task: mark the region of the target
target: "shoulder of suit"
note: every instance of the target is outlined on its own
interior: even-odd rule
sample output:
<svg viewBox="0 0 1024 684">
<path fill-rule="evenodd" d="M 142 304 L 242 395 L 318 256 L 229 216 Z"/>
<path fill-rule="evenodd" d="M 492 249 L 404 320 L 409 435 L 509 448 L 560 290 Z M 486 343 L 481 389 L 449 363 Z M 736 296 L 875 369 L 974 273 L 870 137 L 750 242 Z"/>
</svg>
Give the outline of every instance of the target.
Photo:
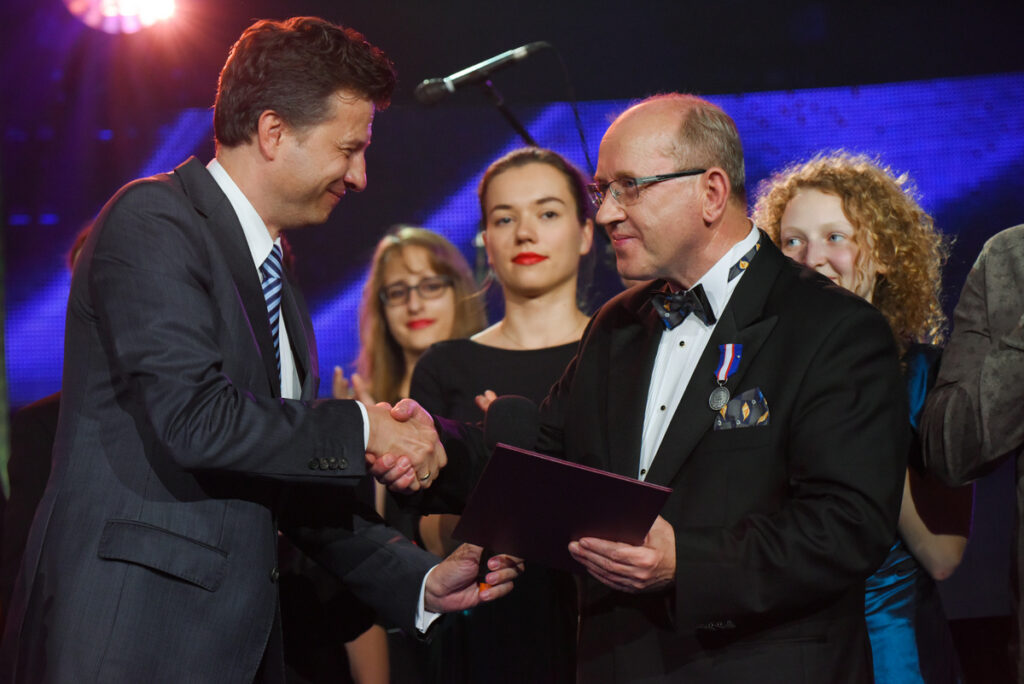
<svg viewBox="0 0 1024 684">
<path fill-rule="evenodd" d="M 990 257 L 1004 256 L 1024 261 L 1024 223 L 1001 231 L 988 239 L 984 245 L 978 258 L 979 262 Z"/>
<path fill-rule="evenodd" d="M 834 283 L 826 277 L 789 259 L 785 259 L 773 287 L 768 306 L 779 312 L 793 313 L 802 312 L 806 315 L 823 321 L 832 318 L 841 318 L 860 311 L 881 316 L 877 309 L 861 297 Z"/>
<path fill-rule="evenodd" d="M 601 306 L 592 317 L 591 327 L 613 322 L 633 321 L 642 316 L 650 301 L 651 292 L 662 288 L 665 283 L 663 279 L 639 284 L 627 289 L 615 295 Z"/>
</svg>

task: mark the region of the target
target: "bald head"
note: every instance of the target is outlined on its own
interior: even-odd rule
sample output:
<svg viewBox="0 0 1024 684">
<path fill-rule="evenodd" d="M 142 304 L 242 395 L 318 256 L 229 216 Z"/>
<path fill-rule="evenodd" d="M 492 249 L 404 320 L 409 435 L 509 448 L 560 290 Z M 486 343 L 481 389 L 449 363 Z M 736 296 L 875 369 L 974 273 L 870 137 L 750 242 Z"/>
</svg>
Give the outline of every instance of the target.
<svg viewBox="0 0 1024 684">
<path fill-rule="evenodd" d="M 752 229 L 746 214 L 742 153 L 735 127 L 725 112 L 705 101 L 685 94 L 651 98 L 629 108 L 612 123 L 602 140 L 595 177 L 596 188 L 605 188 L 596 220 L 605 227 L 615 251 L 620 276 L 636 280 L 662 278 L 687 289 Z"/>
<path fill-rule="evenodd" d="M 741 141 L 734 122 L 722 109 L 704 99 L 688 94 L 672 93 L 652 96 L 630 107 L 617 118 L 608 130 L 609 135 L 618 127 L 620 132 L 631 137 L 644 131 L 657 131 L 657 136 L 665 138 L 661 149 L 663 154 L 677 161 L 680 168 L 722 168 L 729 180 L 731 200 L 740 207 L 746 208 L 745 171 Z"/>
</svg>

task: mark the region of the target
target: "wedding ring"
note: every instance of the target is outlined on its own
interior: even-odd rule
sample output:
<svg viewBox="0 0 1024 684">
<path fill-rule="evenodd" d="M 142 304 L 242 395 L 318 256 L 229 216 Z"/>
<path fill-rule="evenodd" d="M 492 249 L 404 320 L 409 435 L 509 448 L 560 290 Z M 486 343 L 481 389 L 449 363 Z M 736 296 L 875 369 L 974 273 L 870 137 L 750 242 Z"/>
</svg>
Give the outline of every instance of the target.
<svg viewBox="0 0 1024 684">
<path fill-rule="evenodd" d="M 425 476 L 419 478 L 420 481 L 426 481 L 430 479 L 431 475 L 429 471 L 428 472 Z"/>
</svg>

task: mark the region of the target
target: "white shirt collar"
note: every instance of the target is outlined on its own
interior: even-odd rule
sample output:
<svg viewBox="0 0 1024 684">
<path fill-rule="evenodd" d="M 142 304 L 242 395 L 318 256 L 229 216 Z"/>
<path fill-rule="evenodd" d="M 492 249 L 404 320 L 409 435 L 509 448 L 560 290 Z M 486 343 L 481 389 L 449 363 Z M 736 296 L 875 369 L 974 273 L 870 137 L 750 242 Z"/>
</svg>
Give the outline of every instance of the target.
<svg viewBox="0 0 1024 684">
<path fill-rule="evenodd" d="M 706 272 L 694 285 L 701 284 L 716 317 L 720 317 L 731 295 L 735 281 L 730 282 L 728 276 L 731 269 L 742 257 L 754 247 L 760 236 L 760 231 L 755 225 L 751 224 L 751 230 L 742 240 L 737 243 Z"/>
<path fill-rule="evenodd" d="M 258 271 L 269 254 L 276 241 L 272 239 L 264 222 L 251 203 L 215 157 L 206 167 L 215 181 L 227 197 L 240 223 L 255 266 Z"/>
</svg>

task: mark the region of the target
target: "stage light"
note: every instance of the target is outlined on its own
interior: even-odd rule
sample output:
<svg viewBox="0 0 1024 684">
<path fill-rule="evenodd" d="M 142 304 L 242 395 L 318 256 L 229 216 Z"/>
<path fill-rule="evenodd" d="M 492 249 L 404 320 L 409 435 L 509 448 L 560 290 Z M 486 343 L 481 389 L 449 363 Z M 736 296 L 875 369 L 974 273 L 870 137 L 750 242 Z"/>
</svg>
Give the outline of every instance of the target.
<svg viewBox="0 0 1024 684">
<path fill-rule="evenodd" d="M 175 0 L 62 0 L 72 14 L 88 26 L 111 34 L 124 33 L 133 33 L 173 16 L 175 9 Z"/>
</svg>

